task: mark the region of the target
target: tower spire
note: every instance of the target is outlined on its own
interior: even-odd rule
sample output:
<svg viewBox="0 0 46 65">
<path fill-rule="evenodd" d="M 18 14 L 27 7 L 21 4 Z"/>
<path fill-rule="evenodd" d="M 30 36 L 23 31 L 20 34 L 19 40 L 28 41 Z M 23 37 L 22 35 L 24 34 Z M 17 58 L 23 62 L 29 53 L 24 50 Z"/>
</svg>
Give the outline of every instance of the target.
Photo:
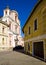
<svg viewBox="0 0 46 65">
<path fill-rule="evenodd" d="M 9 6 L 6 6 L 6 9 L 9 9 Z"/>
</svg>

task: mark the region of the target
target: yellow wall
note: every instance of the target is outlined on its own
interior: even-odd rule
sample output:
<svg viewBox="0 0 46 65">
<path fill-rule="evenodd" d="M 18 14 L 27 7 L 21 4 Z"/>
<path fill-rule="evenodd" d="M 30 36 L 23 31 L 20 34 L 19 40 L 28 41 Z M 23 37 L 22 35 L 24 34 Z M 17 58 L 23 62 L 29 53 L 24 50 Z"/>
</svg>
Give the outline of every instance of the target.
<svg viewBox="0 0 46 65">
<path fill-rule="evenodd" d="M 25 46 L 24 49 L 25 51 L 31 53 L 32 55 L 32 42 L 27 42 L 23 45 Z M 28 43 L 30 46 L 30 52 L 28 49 Z"/>
<path fill-rule="evenodd" d="M 23 30 L 24 30 L 25 38 L 24 36 L 24 41 L 26 41 L 35 37 L 36 37 L 46 34 L 46 0 L 43 0 L 35 10 L 34 12 L 26 24 Z M 25 51 L 31 53 L 32 53 L 32 41 L 28 41 L 29 42 L 25 42 Z M 44 56 L 46 59 L 46 40 L 43 39 L 45 38 L 39 40 L 42 40 L 45 42 L 44 47 Z M 38 22 L 37 26 L 37 30 L 35 32 L 34 29 L 34 22 L 36 18 L 37 20 L 37 24 Z M 28 35 L 28 31 L 29 25 L 31 29 L 31 33 L 29 34 Z M 28 49 L 28 43 L 30 42 L 30 52 Z M 34 40 L 37 41 L 38 41 L 38 40 Z"/>
<path fill-rule="evenodd" d="M 45 28 L 46 30 L 46 17 L 44 21 L 43 15 L 43 11 L 46 10 L 46 0 L 44 0 L 36 9 L 34 13 L 32 15 L 28 21 L 27 25 L 26 23 L 24 30 L 25 38 L 26 41 L 29 37 L 30 38 L 34 37 L 45 34 L 46 32 Z M 34 29 L 34 23 L 35 19 L 39 20 L 37 21 L 38 23 L 38 28 L 35 32 Z M 29 35 L 28 33 L 28 29 L 29 25 L 31 28 L 31 34 Z"/>
<path fill-rule="evenodd" d="M 44 56 L 46 60 L 46 38 L 44 41 Z"/>
</svg>

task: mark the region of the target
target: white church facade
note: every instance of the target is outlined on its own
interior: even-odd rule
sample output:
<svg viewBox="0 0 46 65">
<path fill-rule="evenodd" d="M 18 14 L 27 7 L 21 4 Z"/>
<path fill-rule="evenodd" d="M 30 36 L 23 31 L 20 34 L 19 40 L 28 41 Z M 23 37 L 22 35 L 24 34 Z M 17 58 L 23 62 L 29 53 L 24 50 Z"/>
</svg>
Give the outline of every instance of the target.
<svg viewBox="0 0 46 65">
<path fill-rule="evenodd" d="M 4 9 L 3 13 L 4 11 L 3 17 L 0 18 L 0 49 L 3 50 L 9 50 L 13 48 L 18 45 L 24 46 L 24 41 L 21 35 L 21 32 L 20 21 L 18 17 L 18 12 L 14 10 L 10 10 L 8 7 L 5 9 Z"/>
</svg>

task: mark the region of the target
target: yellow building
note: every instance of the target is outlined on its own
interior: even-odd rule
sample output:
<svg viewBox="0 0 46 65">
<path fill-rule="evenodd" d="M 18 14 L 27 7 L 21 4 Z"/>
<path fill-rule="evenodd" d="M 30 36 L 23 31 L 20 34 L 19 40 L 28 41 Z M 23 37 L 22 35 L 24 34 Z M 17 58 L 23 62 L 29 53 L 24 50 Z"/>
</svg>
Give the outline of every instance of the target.
<svg viewBox="0 0 46 65">
<path fill-rule="evenodd" d="M 37 4 L 35 6 L 27 20 L 22 30 L 23 30 L 25 36 L 24 39 L 25 43 L 23 44 L 25 45 L 24 48 L 25 52 L 32 54 L 32 55 L 40 58 L 46 60 L 46 0 L 39 0 Z"/>
<path fill-rule="evenodd" d="M 8 24 L 5 22 L 0 20 L 0 50 L 4 50 L 8 49 L 8 31 L 7 33 L 8 29 Z"/>
</svg>

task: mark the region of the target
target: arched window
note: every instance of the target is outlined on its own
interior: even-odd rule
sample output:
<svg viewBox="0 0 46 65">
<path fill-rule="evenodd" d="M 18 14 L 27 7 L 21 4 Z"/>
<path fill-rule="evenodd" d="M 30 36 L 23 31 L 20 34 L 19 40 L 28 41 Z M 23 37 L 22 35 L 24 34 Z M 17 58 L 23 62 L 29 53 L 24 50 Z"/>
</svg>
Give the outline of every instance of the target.
<svg viewBox="0 0 46 65">
<path fill-rule="evenodd" d="M 9 28 L 11 31 L 11 22 L 9 22 Z"/>
<path fill-rule="evenodd" d="M 6 16 L 7 15 L 7 11 L 5 11 Z"/>
<path fill-rule="evenodd" d="M 3 25 L 2 29 L 2 33 L 4 33 L 4 31 L 5 27 Z"/>
<path fill-rule="evenodd" d="M 17 16 L 15 14 L 15 20 L 17 23 Z"/>
<path fill-rule="evenodd" d="M 4 46 L 4 38 L 2 38 L 2 43 Z"/>
</svg>

